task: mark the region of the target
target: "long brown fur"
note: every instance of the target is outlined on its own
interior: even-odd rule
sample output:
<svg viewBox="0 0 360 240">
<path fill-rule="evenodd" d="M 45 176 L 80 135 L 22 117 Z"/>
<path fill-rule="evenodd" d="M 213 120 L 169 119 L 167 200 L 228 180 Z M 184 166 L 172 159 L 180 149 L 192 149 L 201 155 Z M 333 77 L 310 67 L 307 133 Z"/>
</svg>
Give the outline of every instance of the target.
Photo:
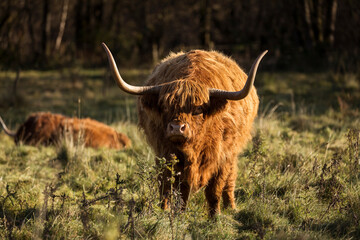
<svg viewBox="0 0 360 240">
<path fill-rule="evenodd" d="M 125 134 L 116 132 L 114 129 L 104 124 L 89 118 L 83 119 L 71 118 L 58 114 L 54 114 L 47 112 L 38 112 L 30 115 L 27 119 L 18 129 L 15 134 L 14 139 L 15 143 L 17 144 L 21 143 L 29 145 L 51 145 L 58 144 L 65 135 L 70 135 L 76 143 L 80 138 L 86 147 L 99 148 L 106 147 L 104 148 L 122 149 L 131 146 L 131 141 Z"/>
<path fill-rule="evenodd" d="M 177 184 L 180 183 L 181 192 L 184 203 L 186 204 L 190 192 L 205 187 L 205 194 L 208 202 L 210 214 L 220 213 L 220 201 L 222 196 L 224 206 L 235 208 L 234 194 L 235 182 L 237 175 L 237 157 L 251 137 L 251 131 L 254 120 L 257 114 L 259 101 L 254 86 L 247 97 L 238 101 L 230 101 L 209 97 L 208 88 L 214 88 L 237 92 L 243 88 L 248 77 L 233 60 L 215 51 L 205 51 L 197 50 L 186 53 L 172 54 L 160 63 L 149 77 L 145 85 L 159 85 L 165 83 L 172 83 L 163 87 L 159 95 L 144 95 L 139 98 L 138 110 L 140 126 L 144 129 L 148 142 L 154 149 L 158 157 L 166 158 L 169 162 L 173 153 L 180 160 L 175 169 L 182 174 L 177 179 Z M 166 127 L 169 122 L 174 120 L 187 123 L 190 127 L 189 137 L 183 145 L 179 146 L 174 144 L 166 139 Z M 169 177 L 170 171 L 165 171 L 160 189 L 163 207 L 167 207 L 170 188 Z M 201 107 L 202 113 L 194 114 Z"/>
</svg>

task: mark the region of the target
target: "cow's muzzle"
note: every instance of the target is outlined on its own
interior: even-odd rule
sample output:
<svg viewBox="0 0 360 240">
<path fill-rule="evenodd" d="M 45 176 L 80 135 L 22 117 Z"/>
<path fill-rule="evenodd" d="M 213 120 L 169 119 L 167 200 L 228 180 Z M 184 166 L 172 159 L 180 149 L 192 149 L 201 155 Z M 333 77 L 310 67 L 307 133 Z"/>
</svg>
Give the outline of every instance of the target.
<svg viewBox="0 0 360 240">
<path fill-rule="evenodd" d="M 167 138 L 172 142 L 175 143 L 184 143 L 190 136 L 190 129 L 188 124 L 186 123 L 179 122 L 175 121 L 171 121 L 173 122 L 168 123 L 166 133 Z"/>
</svg>

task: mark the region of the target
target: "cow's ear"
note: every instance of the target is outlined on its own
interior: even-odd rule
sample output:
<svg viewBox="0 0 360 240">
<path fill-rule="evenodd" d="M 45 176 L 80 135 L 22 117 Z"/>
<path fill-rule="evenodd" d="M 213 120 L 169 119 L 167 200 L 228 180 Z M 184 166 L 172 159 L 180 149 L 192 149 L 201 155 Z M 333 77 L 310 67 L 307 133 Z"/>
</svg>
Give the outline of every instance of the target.
<svg viewBox="0 0 360 240">
<path fill-rule="evenodd" d="M 210 97 L 209 107 L 207 109 L 206 114 L 211 115 L 221 111 L 224 110 L 225 107 L 228 101 L 226 99 L 215 97 Z"/>
<path fill-rule="evenodd" d="M 151 110 L 156 111 L 160 109 L 160 107 L 158 101 L 158 95 L 144 95 L 140 97 L 140 100 L 143 107 L 148 109 Z"/>
</svg>

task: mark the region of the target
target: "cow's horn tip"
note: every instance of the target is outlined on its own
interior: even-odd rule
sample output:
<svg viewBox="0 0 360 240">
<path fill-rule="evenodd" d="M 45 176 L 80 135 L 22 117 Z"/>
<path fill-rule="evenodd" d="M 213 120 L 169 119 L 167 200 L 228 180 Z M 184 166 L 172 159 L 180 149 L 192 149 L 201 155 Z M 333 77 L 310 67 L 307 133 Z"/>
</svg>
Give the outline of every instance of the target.
<svg viewBox="0 0 360 240">
<path fill-rule="evenodd" d="M 108 48 L 106 44 L 103 42 L 102 43 L 103 48 Z"/>
</svg>

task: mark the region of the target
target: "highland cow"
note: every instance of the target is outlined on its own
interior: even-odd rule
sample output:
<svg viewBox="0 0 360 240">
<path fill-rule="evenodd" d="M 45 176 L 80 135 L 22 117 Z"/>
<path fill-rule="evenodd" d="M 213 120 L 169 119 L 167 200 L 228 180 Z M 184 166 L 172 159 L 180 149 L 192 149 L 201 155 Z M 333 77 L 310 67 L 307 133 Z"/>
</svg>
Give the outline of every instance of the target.
<svg viewBox="0 0 360 240">
<path fill-rule="evenodd" d="M 178 161 L 175 167 L 176 176 L 170 176 L 171 172 L 165 168 L 161 178 L 160 195 L 163 208 L 167 208 L 169 203 L 171 187 L 171 177 L 175 177 L 175 184 L 179 184 L 182 199 L 185 207 L 190 193 L 204 187 L 210 216 L 220 213 L 220 201 L 222 196 L 224 207 L 235 208 L 234 192 L 237 175 L 237 157 L 251 137 L 251 129 L 258 110 L 259 100 L 253 84 L 259 63 L 267 51 L 264 52 L 255 60 L 248 77 L 233 60 L 216 51 L 209 51 L 195 50 L 184 53 L 171 54 L 157 65 L 143 86 L 133 86 L 126 83 L 120 75 L 110 50 L 103 44 L 105 50 L 107 54 L 111 70 L 118 85 L 125 92 L 139 96 L 138 103 L 139 125 L 143 128 L 148 141 L 159 158 L 165 158 L 169 163 L 175 154 Z"/>
<path fill-rule="evenodd" d="M 6 126 L 0 116 L 0 122 L 5 133 L 10 136 L 13 137 L 16 144 L 22 143 L 29 145 L 55 145 L 59 143 L 62 138 L 69 136 L 74 140 L 72 141 L 83 143 L 86 147 L 99 148 L 103 147 L 117 149 L 122 149 L 131 145 L 131 141 L 125 134 L 119 133 L 110 127 L 102 123 L 88 118 L 86 119 L 71 118 L 58 114 L 41 112 L 31 114 L 24 123 L 20 126 L 16 132 L 11 132 Z"/>
</svg>

